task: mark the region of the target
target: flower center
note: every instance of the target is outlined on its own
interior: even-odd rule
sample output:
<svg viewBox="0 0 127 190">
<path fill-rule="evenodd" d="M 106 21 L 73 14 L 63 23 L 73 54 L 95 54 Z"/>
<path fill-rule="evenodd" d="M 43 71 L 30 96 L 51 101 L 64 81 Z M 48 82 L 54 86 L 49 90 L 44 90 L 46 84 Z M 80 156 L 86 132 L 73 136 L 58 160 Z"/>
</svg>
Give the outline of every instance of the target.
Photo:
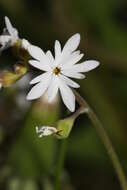
<svg viewBox="0 0 127 190">
<path fill-rule="evenodd" d="M 56 67 L 53 71 L 54 74 L 57 75 L 61 72 L 61 69 L 58 67 Z"/>
</svg>

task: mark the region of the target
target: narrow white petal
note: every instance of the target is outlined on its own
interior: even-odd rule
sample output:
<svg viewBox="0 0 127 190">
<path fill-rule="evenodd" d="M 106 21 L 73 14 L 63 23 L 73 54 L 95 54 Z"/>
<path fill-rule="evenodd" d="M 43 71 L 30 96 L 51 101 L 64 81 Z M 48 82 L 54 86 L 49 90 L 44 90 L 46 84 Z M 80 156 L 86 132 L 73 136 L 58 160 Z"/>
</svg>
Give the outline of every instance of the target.
<svg viewBox="0 0 127 190">
<path fill-rule="evenodd" d="M 59 85 L 60 91 L 62 98 L 62 99 L 67 108 L 72 112 L 74 112 L 75 108 L 75 97 L 71 89 L 61 80 L 59 80 Z"/>
<path fill-rule="evenodd" d="M 47 73 L 47 77 L 46 75 L 45 78 L 43 79 L 44 80 L 34 86 L 30 91 L 27 96 L 27 100 L 31 100 L 36 99 L 40 97 L 44 94 L 48 87 L 51 79 L 51 74 Z"/>
<path fill-rule="evenodd" d="M 80 50 L 77 50 L 73 52 L 72 55 L 79 55 L 80 54 Z"/>
<path fill-rule="evenodd" d="M 60 62 L 59 63 L 60 68 L 61 67 L 65 65 L 69 62 L 75 57 L 79 56 L 80 52 L 79 50 L 77 51 L 75 51 L 71 53 L 64 56 L 62 54 L 62 58 Z"/>
<path fill-rule="evenodd" d="M 55 97 L 58 91 L 58 77 L 54 75 L 52 75 L 52 80 L 49 86 L 48 91 L 48 101 L 51 102 Z"/>
<path fill-rule="evenodd" d="M 13 34 L 13 27 L 8 17 L 6 15 L 5 17 L 5 21 L 6 27 L 8 31 L 12 36 Z"/>
<path fill-rule="evenodd" d="M 2 52 L 10 47 L 11 47 L 11 43 L 9 42 L 5 45 L 0 47 L 0 56 Z"/>
<path fill-rule="evenodd" d="M 62 65 L 62 69 L 66 69 L 70 68 L 74 65 L 81 60 L 84 55 L 84 54 L 75 55 L 77 54 L 73 55 L 74 56 L 70 57 L 70 61 L 69 59 L 65 64 Z"/>
<path fill-rule="evenodd" d="M 46 55 L 48 58 L 50 62 L 50 63 L 54 62 L 54 58 L 50 50 L 49 49 L 46 53 Z"/>
<path fill-rule="evenodd" d="M 30 81 L 30 84 L 35 84 L 41 81 L 43 74 L 40 75 L 36 77 Z"/>
<path fill-rule="evenodd" d="M 5 21 L 6 27 L 8 31 L 11 36 L 18 37 L 18 32 L 12 25 L 8 17 L 6 15 L 5 17 Z"/>
<path fill-rule="evenodd" d="M 52 135 L 57 133 L 59 131 L 54 127 L 46 126 L 42 126 L 40 127 L 36 126 L 36 133 L 40 134 L 39 135 L 39 137 L 47 136 Z"/>
<path fill-rule="evenodd" d="M 32 57 L 38 60 L 44 60 L 46 63 L 48 60 L 43 50 L 40 48 L 36 46 L 32 45 L 31 45 L 28 47 L 28 51 Z"/>
<path fill-rule="evenodd" d="M 74 88 L 79 88 L 81 86 L 75 82 L 67 77 L 63 75 L 59 74 L 59 78 L 65 82 L 66 84 L 67 85 Z"/>
<path fill-rule="evenodd" d="M 61 54 L 61 45 L 59 41 L 57 39 L 55 42 L 55 59 L 59 58 L 59 57 Z"/>
<path fill-rule="evenodd" d="M 12 37 L 11 39 L 11 36 L 7 35 L 0 35 L 0 44 L 4 46 L 10 41 L 11 41 Z"/>
<path fill-rule="evenodd" d="M 29 46 L 30 45 L 31 45 L 29 41 L 25 39 L 22 39 L 22 45 L 21 45 L 23 49 L 27 50 Z"/>
<path fill-rule="evenodd" d="M 69 39 L 66 43 L 63 49 L 63 54 L 70 53 L 76 50 L 79 45 L 80 41 L 80 33 L 79 35 L 78 33 L 74 35 L 70 38 Z"/>
<path fill-rule="evenodd" d="M 94 60 L 90 60 L 86 61 L 80 64 L 77 64 L 71 67 L 71 70 L 75 72 L 86 72 L 90 71 L 94 69 L 98 66 L 99 66 L 99 62 Z"/>
<path fill-rule="evenodd" d="M 36 84 L 30 91 L 27 96 L 27 100 L 33 100 L 41 97 L 46 90 L 46 89 L 43 84 L 43 82 L 39 82 L 41 83 Z"/>
<path fill-rule="evenodd" d="M 30 84 L 35 84 L 39 82 L 44 80 L 45 78 L 46 76 L 47 78 L 48 73 L 51 74 L 49 72 L 45 72 L 47 73 L 44 73 L 36 77 L 30 81 Z"/>
<path fill-rule="evenodd" d="M 45 63 L 47 62 L 33 60 L 30 60 L 29 63 L 31 65 L 34 67 L 43 71 L 50 71 L 51 69 L 48 64 Z"/>
<path fill-rule="evenodd" d="M 85 77 L 86 76 L 80 73 L 76 72 L 75 72 L 71 70 L 62 70 L 61 73 L 66 76 L 72 78 L 80 79 L 84 79 Z"/>
</svg>

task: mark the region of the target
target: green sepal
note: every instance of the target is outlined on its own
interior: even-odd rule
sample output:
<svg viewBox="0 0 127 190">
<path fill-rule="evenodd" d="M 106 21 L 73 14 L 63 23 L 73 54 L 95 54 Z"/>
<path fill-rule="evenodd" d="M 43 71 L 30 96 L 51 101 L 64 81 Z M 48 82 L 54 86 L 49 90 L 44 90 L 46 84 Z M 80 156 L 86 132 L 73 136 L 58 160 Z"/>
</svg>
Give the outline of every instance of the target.
<svg viewBox="0 0 127 190">
<path fill-rule="evenodd" d="M 58 132 L 56 136 L 58 137 L 56 138 L 62 139 L 67 138 L 69 136 L 73 126 L 75 120 L 73 117 L 69 117 L 62 120 L 59 120 L 57 123 L 56 129 L 57 127 Z"/>
</svg>

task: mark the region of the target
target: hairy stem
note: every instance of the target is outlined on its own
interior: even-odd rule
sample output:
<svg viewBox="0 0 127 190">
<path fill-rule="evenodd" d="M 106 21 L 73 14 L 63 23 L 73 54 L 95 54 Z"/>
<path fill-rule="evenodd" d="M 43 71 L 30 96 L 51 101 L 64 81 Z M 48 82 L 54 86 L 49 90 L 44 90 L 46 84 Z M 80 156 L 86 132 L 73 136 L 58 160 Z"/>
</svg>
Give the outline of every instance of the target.
<svg viewBox="0 0 127 190">
<path fill-rule="evenodd" d="M 87 112 L 89 118 L 93 124 L 97 131 L 110 157 L 115 170 L 119 180 L 122 190 L 127 190 L 127 183 L 125 175 L 121 165 L 118 157 L 113 147 L 112 143 L 109 138 L 102 124 L 94 112 L 85 100 L 75 91 L 74 92 L 76 96 L 76 98 L 79 104 L 86 109 L 88 109 Z"/>
</svg>

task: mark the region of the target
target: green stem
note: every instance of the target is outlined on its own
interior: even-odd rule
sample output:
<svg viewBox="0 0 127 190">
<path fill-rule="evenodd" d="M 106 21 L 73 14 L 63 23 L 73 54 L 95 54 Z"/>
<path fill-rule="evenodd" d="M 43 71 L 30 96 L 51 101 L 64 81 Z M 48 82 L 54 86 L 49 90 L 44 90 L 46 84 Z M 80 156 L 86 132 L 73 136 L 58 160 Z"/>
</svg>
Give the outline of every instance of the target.
<svg viewBox="0 0 127 190">
<path fill-rule="evenodd" d="M 63 170 L 65 157 L 67 144 L 67 140 L 62 140 L 60 150 L 58 161 L 56 171 L 55 187 L 55 190 L 60 190 L 61 189 L 60 184 L 61 175 Z"/>
<path fill-rule="evenodd" d="M 112 143 L 109 138 L 99 119 L 97 117 L 93 110 L 91 108 L 85 100 L 75 91 L 74 91 L 77 100 L 80 105 L 87 109 L 88 107 L 88 109 L 87 113 L 89 118 L 93 124 L 97 131 L 107 151 L 110 157 L 115 170 L 119 180 L 122 190 L 127 190 L 127 183 L 126 178 L 121 165 L 118 157 L 113 147 Z"/>
</svg>

